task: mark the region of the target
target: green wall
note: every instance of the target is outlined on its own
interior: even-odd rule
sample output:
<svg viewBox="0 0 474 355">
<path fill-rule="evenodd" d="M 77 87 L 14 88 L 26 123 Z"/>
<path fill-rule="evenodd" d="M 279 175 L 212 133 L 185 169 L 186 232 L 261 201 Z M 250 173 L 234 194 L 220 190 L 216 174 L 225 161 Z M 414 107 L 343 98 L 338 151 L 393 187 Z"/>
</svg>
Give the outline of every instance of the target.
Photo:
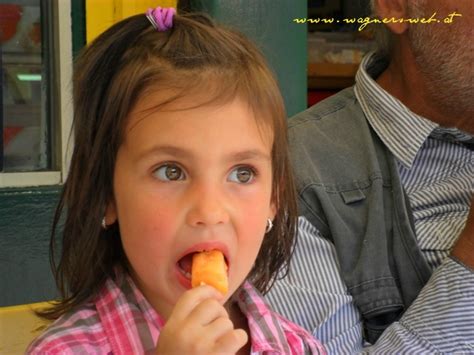
<svg viewBox="0 0 474 355">
<path fill-rule="evenodd" d="M 287 111 L 290 117 L 306 108 L 307 100 L 307 25 L 295 24 L 292 20 L 296 18 L 303 18 L 307 16 L 307 1 L 296 0 L 191 0 L 192 9 L 207 12 L 214 18 L 223 23 L 238 29 L 254 40 L 263 52 L 277 76 L 285 102 Z"/>
</svg>

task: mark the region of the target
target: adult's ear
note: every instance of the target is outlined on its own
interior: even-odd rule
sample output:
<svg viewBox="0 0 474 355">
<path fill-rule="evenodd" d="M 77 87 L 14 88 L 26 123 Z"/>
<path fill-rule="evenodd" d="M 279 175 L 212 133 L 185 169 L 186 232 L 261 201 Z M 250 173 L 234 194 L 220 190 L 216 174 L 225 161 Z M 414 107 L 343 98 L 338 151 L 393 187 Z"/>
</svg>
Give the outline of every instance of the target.
<svg viewBox="0 0 474 355">
<path fill-rule="evenodd" d="M 392 21 L 387 21 L 388 23 L 384 24 L 395 34 L 401 34 L 405 32 L 408 28 L 408 24 L 406 21 L 400 22 L 401 19 L 408 19 L 408 6 L 407 2 L 412 0 L 375 0 L 375 10 L 376 14 L 379 19 L 386 19 Z"/>
</svg>

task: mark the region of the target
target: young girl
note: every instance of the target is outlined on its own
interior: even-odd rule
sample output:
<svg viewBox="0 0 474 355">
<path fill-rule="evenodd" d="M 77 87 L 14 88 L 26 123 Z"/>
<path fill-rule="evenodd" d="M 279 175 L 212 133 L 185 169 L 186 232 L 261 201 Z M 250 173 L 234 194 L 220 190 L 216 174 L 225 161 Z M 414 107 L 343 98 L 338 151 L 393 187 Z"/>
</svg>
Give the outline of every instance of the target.
<svg viewBox="0 0 474 355">
<path fill-rule="evenodd" d="M 161 354 L 201 354 L 266 353 L 289 354 L 324 353 L 322 346 L 307 332 L 274 313 L 265 303 L 260 294 L 267 292 L 280 268 L 288 264 L 295 234 L 296 207 L 287 151 L 286 125 L 283 103 L 276 83 L 259 51 L 243 36 L 217 25 L 203 14 L 175 15 L 173 9 L 158 9 L 119 22 L 96 39 L 77 59 L 74 77 L 74 149 L 70 170 L 53 224 L 55 231 L 64 210 L 65 216 L 61 255 L 55 274 L 63 299 L 41 314 L 56 321 L 27 349 L 31 354 L 138 354 L 146 352 Z M 192 256 L 195 252 L 217 250 L 224 254 L 228 269 L 229 291 L 224 296 L 207 284 L 191 289 L 190 274 Z M 53 263 L 56 242 L 53 233 L 51 248 Z"/>
</svg>

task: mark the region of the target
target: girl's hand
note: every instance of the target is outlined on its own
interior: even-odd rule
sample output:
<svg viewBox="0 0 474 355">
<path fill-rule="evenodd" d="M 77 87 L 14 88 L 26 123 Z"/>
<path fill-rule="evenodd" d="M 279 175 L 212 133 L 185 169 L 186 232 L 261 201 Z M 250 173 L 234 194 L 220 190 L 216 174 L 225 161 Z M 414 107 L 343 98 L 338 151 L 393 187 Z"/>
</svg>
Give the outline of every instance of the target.
<svg viewBox="0 0 474 355">
<path fill-rule="evenodd" d="M 180 297 L 160 334 L 155 352 L 156 354 L 234 354 L 246 343 L 248 338 L 246 332 L 241 329 L 235 329 L 226 310 L 218 301 L 223 296 L 211 286 L 200 286 L 187 291 Z"/>
</svg>

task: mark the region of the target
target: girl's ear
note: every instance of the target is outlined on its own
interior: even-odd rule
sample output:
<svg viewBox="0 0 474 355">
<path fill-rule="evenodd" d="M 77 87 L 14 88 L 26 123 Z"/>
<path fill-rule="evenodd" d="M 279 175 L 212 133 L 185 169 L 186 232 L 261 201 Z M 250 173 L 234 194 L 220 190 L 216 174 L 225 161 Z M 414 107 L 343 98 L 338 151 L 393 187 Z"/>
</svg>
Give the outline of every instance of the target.
<svg viewBox="0 0 474 355">
<path fill-rule="evenodd" d="M 385 24 L 393 33 L 397 34 L 401 34 L 406 31 L 408 27 L 408 23 L 405 21 L 401 22 L 400 19 L 406 19 L 408 16 L 408 7 L 407 0 L 376 0 L 376 14 L 379 19 L 391 19 L 393 18 L 397 21 L 389 21 Z"/>
<path fill-rule="evenodd" d="M 277 211 L 277 207 L 275 203 L 273 201 L 270 206 L 270 215 L 267 217 L 269 218 L 273 221 L 276 215 Z"/>
<path fill-rule="evenodd" d="M 106 224 L 109 225 L 114 224 L 117 220 L 118 216 L 117 215 L 117 211 L 115 203 L 115 201 L 113 200 L 109 202 L 106 208 L 105 215 Z"/>
</svg>

